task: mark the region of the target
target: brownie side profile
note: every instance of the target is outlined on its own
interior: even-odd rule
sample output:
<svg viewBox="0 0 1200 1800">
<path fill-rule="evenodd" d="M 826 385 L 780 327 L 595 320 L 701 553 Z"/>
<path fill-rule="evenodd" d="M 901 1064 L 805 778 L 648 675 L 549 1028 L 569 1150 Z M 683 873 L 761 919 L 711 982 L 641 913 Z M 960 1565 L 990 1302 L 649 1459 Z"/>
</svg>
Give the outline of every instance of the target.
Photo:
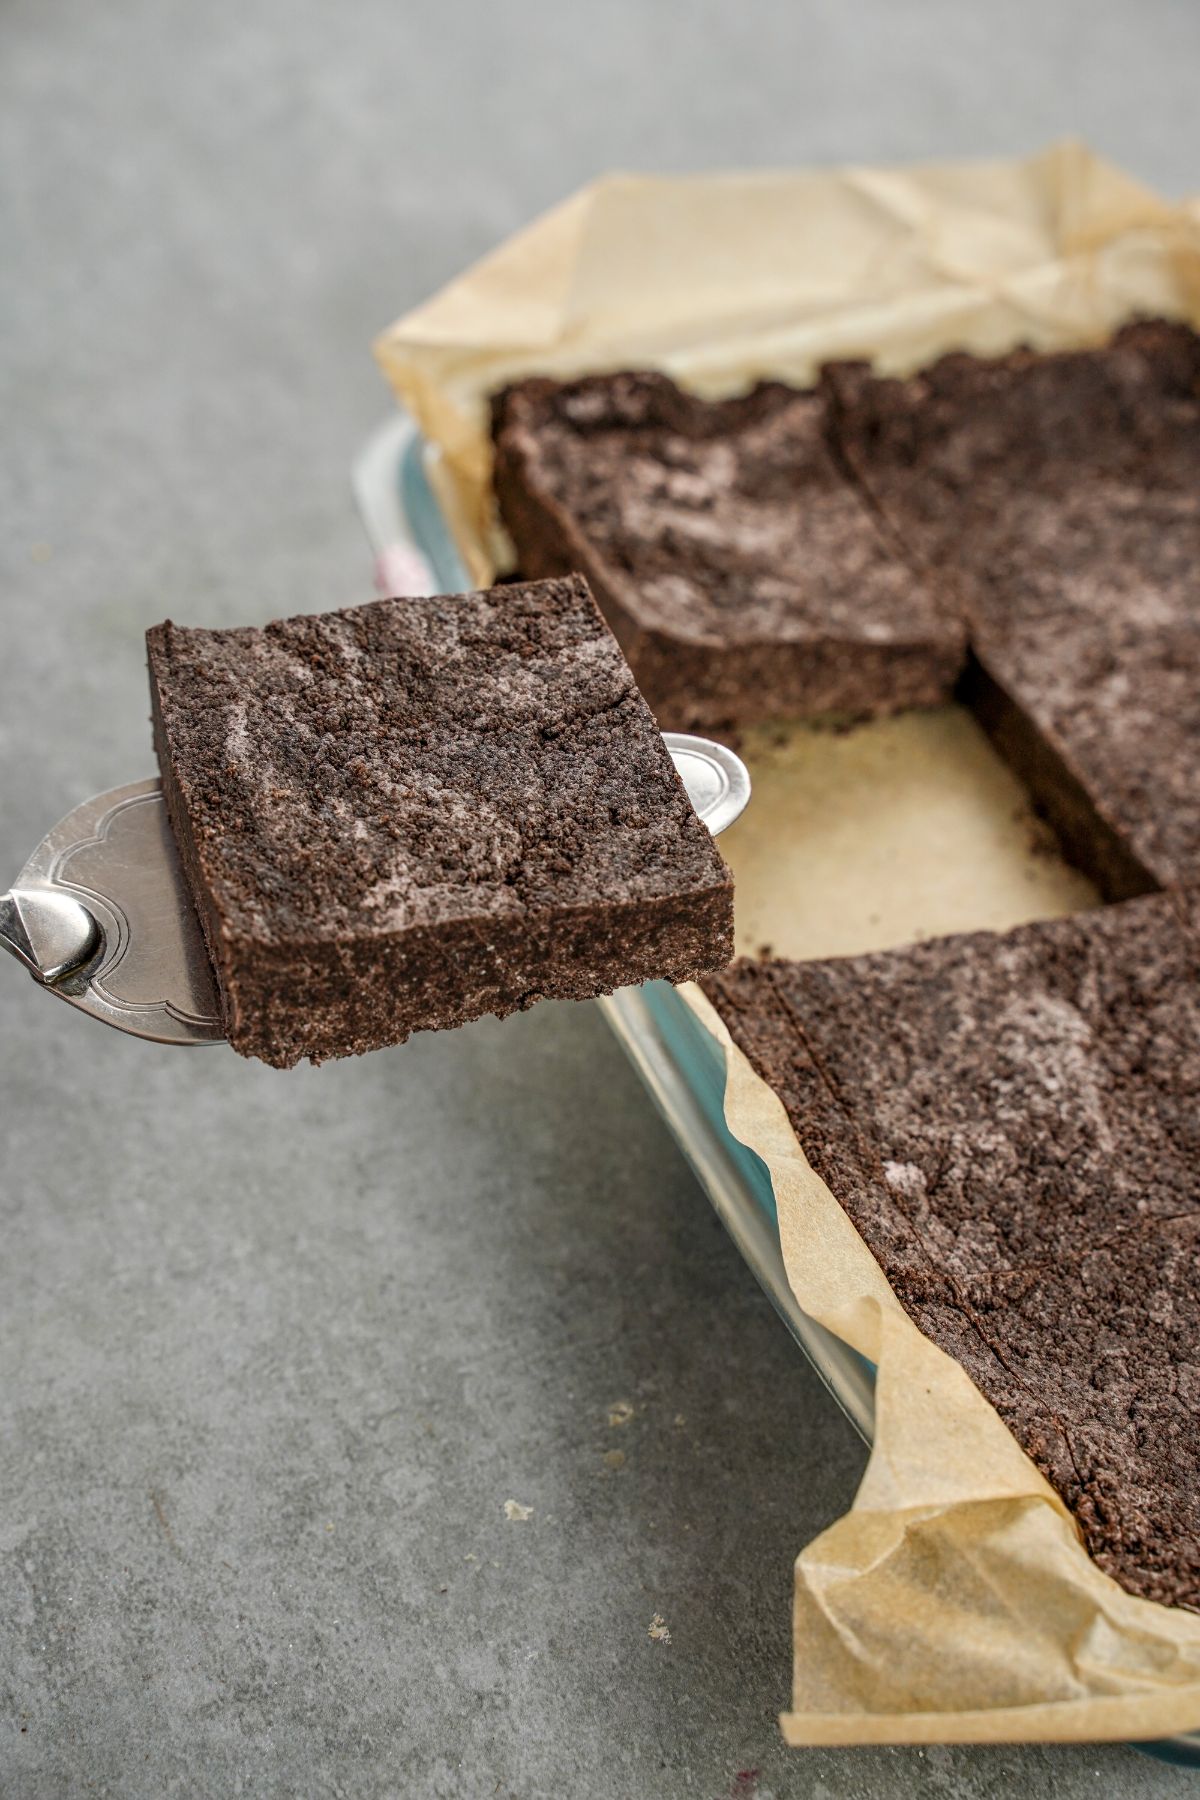
<svg viewBox="0 0 1200 1800">
<path fill-rule="evenodd" d="M 732 880 L 693 808 L 622 656 L 580 577 L 446 597 L 380 601 L 342 612 L 280 620 L 261 629 L 188 630 L 167 622 L 147 634 L 155 735 L 168 810 L 217 974 L 228 1038 L 237 1050 L 283 1067 L 400 1043 L 413 1030 L 455 1026 L 486 1013 L 505 1014 L 544 997 L 584 998 L 648 978 L 689 979 L 728 960 L 732 941 Z"/>
<path fill-rule="evenodd" d="M 1200 962 L 1195 903 L 1161 894 L 1001 934 L 972 934 L 849 959 L 806 964 L 740 962 L 702 983 L 742 1050 L 783 1101 L 806 1157 L 846 1210 L 915 1323 L 963 1365 L 1073 1512 L 1095 1561 L 1133 1593 L 1200 1609 L 1200 1210 L 1195 1193 L 1200 1137 Z"/>
<path fill-rule="evenodd" d="M 659 721 L 670 727 L 712 726 L 774 716 L 866 716 L 946 700 L 963 661 L 963 628 L 885 534 L 828 453 L 822 396 L 769 382 L 736 399 L 711 403 L 685 393 L 662 374 L 622 372 L 561 383 L 532 377 L 496 395 L 493 405 L 496 494 L 524 575 L 585 573 Z"/>
<path fill-rule="evenodd" d="M 1114 900 L 1197 877 L 1200 869 L 1200 338 L 1189 327 L 1158 321 L 1129 326 L 1101 349 L 1041 356 L 1023 350 L 993 360 L 954 355 L 905 380 L 875 379 L 862 365 L 832 366 L 824 375 L 835 451 L 890 527 L 930 571 L 967 620 L 973 651 L 962 693 L 1058 831 L 1067 853 Z"/>
</svg>

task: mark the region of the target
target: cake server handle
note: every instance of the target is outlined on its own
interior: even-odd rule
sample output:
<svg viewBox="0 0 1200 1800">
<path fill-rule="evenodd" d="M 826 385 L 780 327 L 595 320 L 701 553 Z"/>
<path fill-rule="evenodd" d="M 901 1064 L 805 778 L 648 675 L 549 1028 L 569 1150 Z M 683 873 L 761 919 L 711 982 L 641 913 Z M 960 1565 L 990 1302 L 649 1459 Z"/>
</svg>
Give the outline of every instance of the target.
<svg viewBox="0 0 1200 1800">
<path fill-rule="evenodd" d="M 96 918 L 76 895 L 51 887 L 17 887 L 0 896 L 0 943 L 42 984 L 50 986 L 88 966 L 103 948 L 104 934 Z"/>
<path fill-rule="evenodd" d="M 126 1033 L 164 1043 L 189 1044 L 220 1042 L 224 1036 L 219 1001 L 200 926 L 179 862 L 157 779 L 133 783 L 83 802 L 55 826 L 30 857 L 8 892 L 0 895 L 0 943 L 49 993 Z"/>
</svg>

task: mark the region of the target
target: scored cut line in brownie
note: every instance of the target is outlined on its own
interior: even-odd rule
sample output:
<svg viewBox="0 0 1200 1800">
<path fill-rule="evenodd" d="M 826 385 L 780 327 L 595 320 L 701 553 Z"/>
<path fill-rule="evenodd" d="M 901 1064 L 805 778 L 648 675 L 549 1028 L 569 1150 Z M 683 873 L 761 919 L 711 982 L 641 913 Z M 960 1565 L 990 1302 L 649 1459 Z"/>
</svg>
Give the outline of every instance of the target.
<svg viewBox="0 0 1200 1800">
<path fill-rule="evenodd" d="M 1194 1187 L 1200 1141 L 1200 952 L 1196 902 L 1161 894 L 999 935 L 980 933 L 822 964 L 741 963 L 702 982 L 739 1046 L 783 1101 L 806 1157 L 846 1210 L 914 1321 L 966 1369 L 1073 1511 L 1093 1557 L 1135 1594 L 1200 1609 L 1200 1208 Z"/>
<path fill-rule="evenodd" d="M 343 612 L 278 621 L 261 629 L 191 631 L 168 623 L 148 633 L 156 741 L 170 816 L 219 980 L 228 1035 L 235 1048 L 282 1066 L 375 1048 L 421 1030 L 521 1008 L 544 996 L 581 998 L 647 978 L 688 979 L 729 959 L 732 927 L 732 880 L 690 802 L 626 664 L 579 577 L 464 595 L 383 601 Z"/>
<path fill-rule="evenodd" d="M 710 403 L 685 393 L 659 373 L 620 373 L 561 384 L 533 377 L 504 391 L 493 400 L 496 492 L 524 574 L 545 575 L 585 572 L 650 704 L 665 725 L 685 727 L 780 715 L 868 715 L 946 699 L 963 659 L 963 629 L 885 535 L 825 445 L 824 397 L 770 382 L 737 399 Z"/>
</svg>

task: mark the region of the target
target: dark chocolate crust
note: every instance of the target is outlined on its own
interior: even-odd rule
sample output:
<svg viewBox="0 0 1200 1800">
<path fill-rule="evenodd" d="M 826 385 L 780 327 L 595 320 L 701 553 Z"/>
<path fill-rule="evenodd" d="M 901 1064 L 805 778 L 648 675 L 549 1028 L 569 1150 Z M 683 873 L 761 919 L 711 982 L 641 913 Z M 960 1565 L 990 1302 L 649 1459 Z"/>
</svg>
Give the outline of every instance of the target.
<svg viewBox="0 0 1200 1800">
<path fill-rule="evenodd" d="M 732 883 L 708 832 L 696 817 L 644 700 L 579 577 L 464 595 L 391 601 L 244 630 L 186 630 L 168 622 L 147 634 L 156 740 L 168 809 L 219 980 L 228 1037 L 236 1049 L 280 1066 L 381 1048 L 419 1029 L 455 1026 L 486 1013 L 504 1014 L 544 997 L 583 998 L 650 978 L 689 979 L 728 960 L 732 939 Z"/>
<path fill-rule="evenodd" d="M 974 657 L 963 693 L 1058 830 L 1069 853 L 1112 900 L 1198 877 L 1200 867 L 1200 338 L 1189 327 L 1159 321 L 1129 326 L 1104 348 L 1046 356 L 1020 351 L 991 361 L 957 354 L 906 380 L 875 379 L 862 365 L 834 366 L 823 374 L 838 453 L 882 518 L 961 609 L 969 628 Z"/>
<path fill-rule="evenodd" d="M 495 484 L 499 505 L 526 576 L 584 571 L 650 703 L 664 725 L 688 728 L 773 716 L 864 716 L 946 700 L 963 659 L 963 628 L 885 535 L 825 444 L 824 397 L 768 382 L 732 401 L 708 402 L 687 394 L 659 373 L 620 373 L 561 384 L 536 378 L 520 382 L 494 399 Z"/>
<path fill-rule="evenodd" d="M 962 1364 L 1072 1510 L 1096 1562 L 1131 1591 L 1168 1604 L 1200 1608 L 1200 1220 L 1195 1178 L 1200 1141 L 1200 970 L 1194 904 L 1160 894 L 1000 935 L 976 933 L 882 954 L 814 964 L 738 963 L 702 984 L 755 1068 L 782 1098 L 807 1158 L 850 1215 L 906 1309 L 924 1332 Z"/>
</svg>

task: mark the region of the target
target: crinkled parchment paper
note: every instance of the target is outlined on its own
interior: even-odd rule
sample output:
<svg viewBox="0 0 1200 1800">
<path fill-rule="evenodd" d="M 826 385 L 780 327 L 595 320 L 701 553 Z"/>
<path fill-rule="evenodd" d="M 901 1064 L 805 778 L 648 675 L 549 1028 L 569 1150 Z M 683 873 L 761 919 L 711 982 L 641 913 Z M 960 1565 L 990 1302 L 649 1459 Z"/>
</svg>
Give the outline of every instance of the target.
<svg viewBox="0 0 1200 1800">
<path fill-rule="evenodd" d="M 524 372 L 564 375 L 613 367 L 660 367 L 699 392 L 722 394 L 769 375 L 804 382 L 831 356 L 870 356 L 888 370 L 912 367 L 953 346 L 994 353 L 1022 341 L 1046 348 L 1099 340 L 1131 312 L 1200 313 L 1200 214 L 1164 201 L 1078 144 L 1068 141 L 1026 161 L 801 173 L 769 172 L 686 177 L 607 176 L 541 217 L 379 337 L 375 352 L 394 389 L 443 456 L 433 477 L 472 578 L 483 583 L 509 560 L 491 498 L 486 396 Z"/>
<path fill-rule="evenodd" d="M 871 356 L 882 368 L 911 368 L 952 347 L 995 353 L 1021 341 L 1049 348 L 1097 341 L 1135 312 L 1200 318 L 1200 208 L 1169 204 L 1073 142 L 1024 161 L 888 170 L 602 179 L 546 215 L 380 337 L 377 355 L 438 454 L 431 473 L 473 578 L 484 583 L 508 558 L 492 509 L 486 396 L 518 374 L 656 365 L 707 394 L 732 391 L 763 375 L 806 381 L 829 356 Z M 1062 1504 L 963 1371 L 910 1322 L 847 1216 L 807 1163 L 778 1099 L 749 1066 L 698 989 L 682 991 L 726 1052 L 728 1125 L 772 1170 L 787 1276 L 802 1307 L 878 1365 L 875 1448 L 852 1510 L 799 1556 L 796 1573 L 794 1697 L 783 1730 L 795 1744 L 1157 1737 L 1200 1727 L 1200 1617 L 1132 1597 L 1091 1563 Z M 948 710 L 867 727 L 843 740 L 801 731 L 748 747 L 757 799 L 728 842 L 737 881 L 739 946 L 801 956 L 847 952 L 975 925 L 1000 926 L 1091 902 L 1081 878 L 1031 852 L 1019 797 L 964 715 Z"/>
</svg>

